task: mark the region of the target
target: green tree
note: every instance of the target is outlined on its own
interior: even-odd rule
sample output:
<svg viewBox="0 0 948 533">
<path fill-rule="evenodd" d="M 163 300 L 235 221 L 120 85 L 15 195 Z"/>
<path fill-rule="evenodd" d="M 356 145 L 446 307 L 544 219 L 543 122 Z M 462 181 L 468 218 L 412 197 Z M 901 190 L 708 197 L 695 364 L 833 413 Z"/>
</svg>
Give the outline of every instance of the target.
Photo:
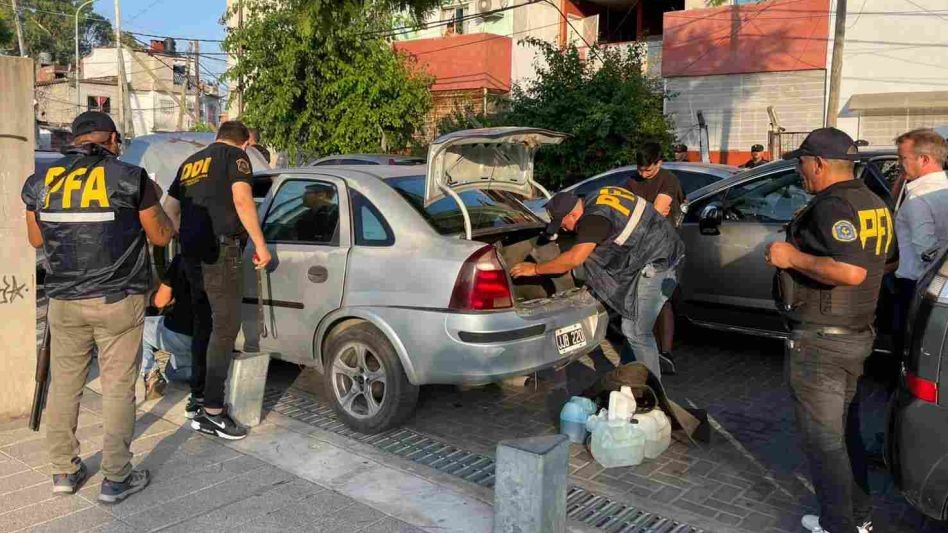
<svg viewBox="0 0 948 533">
<path fill-rule="evenodd" d="M 75 46 L 74 25 L 74 13 L 83 0 L 31 0 L 27 3 L 19 2 L 19 8 L 25 43 L 31 56 L 36 60 L 41 52 L 51 53 L 53 62 L 64 65 L 74 63 Z M 87 55 L 94 47 L 111 45 L 114 40 L 114 31 L 110 22 L 87 6 L 79 17 L 80 55 Z M 0 48 L 19 53 L 15 31 L 4 32 L 5 27 L 13 28 L 13 16 L 10 1 L 2 1 L 0 5 Z"/>
<path fill-rule="evenodd" d="M 500 102 L 500 111 L 488 116 L 469 116 L 461 110 L 440 123 L 442 132 L 471 127 L 509 125 L 540 127 L 567 133 L 571 136 L 560 145 L 545 147 L 538 152 L 536 163 L 537 178 L 545 185 L 557 189 L 611 168 L 632 163 L 637 148 L 647 141 L 656 141 L 669 148 L 674 141 L 671 122 L 663 113 L 664 92 L 659 81 L 643 74 L 644 45 L 638 44 L 624 50 L 617 48 L 591 48 L 585 59 L 574 45 L 561 49 L 545 41 L 527 40 L 529 44 L 540 48 L 543 58 L 536 78 L 525 85 L 515 87 L 507 102 Z"/>
<path fill-rule="evenodd" d="M 324 20 L 318 24 L 306 26 L 306 15 L 316 3 L 320 9 L 328 9 L 327 4 L 313 1 L 289 0 L 284 3 L 257 1 L 245 3 L 243 27 L 228 34 L 223 48 L 239 57 L 238 64 L 225 75 L 228 81 L 242 83 L 243 119 L 261 130 L 262 137 L 292 158 L 348 152 L 388 150 L 405 147 L 422 124 L 431 104 L 429 88 L 432 80 L 421 72 L 407 56 L 396 53 L 384 37 L 386 29 L 382 21 L 390 20 L 391 14 L 389 2 L 355 2 L 364 6 L 363 11 L 344 18 L 335 14 L 337 23 L 329 24 Z M 333 2 L 334 7 L 347 2 Z"/>
</svg>

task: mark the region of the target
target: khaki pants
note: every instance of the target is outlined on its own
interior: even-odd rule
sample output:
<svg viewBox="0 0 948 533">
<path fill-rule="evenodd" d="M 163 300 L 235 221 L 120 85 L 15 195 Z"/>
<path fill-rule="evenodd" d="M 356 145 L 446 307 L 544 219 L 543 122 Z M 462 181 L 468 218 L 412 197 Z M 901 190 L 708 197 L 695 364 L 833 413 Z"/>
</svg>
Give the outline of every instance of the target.
<svg viewBox="0 0 948 533">
<path fill-rule="evenodd" d="M 93 346 L 98 347 L 98 362 L 103 392 L 102 412 L 104 425 L 101 469 L 105 478 L 114 481 L 123 481 L 131 471 L 130 445 L 134 433 L 135 415 L 135 386 L 139 373 L 144 315 L 144 295 L 132 295 L 114 303 L 106 303 L 104 298 L 80 300 L 50 300 L 48 315 L 51 337 L 50 386 L 46 410 L 46 429 L 48 450 L 53 474 L 71 474 L 79 468 L 71 461 L 79 455 L 79 443 L 75 435 L 78 421 L 79 403 L 91 363 Z"/>
</svg>

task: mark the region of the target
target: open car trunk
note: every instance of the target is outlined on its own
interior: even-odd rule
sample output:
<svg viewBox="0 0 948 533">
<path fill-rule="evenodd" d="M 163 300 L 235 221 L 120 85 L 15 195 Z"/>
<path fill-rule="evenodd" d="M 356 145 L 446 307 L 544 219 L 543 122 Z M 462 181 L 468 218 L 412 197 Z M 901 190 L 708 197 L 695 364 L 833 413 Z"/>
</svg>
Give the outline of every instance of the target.
<svg viewBox="0 0 948 533">
<path fill-rule="evenodd" d="M 484 234 L 477 236 L 475 240 L 491 244 L 495 247 L 506 269 L 524 261 L 535 262 L 543 262 L 551 260 L 562 252 L 557 241 L 549 241 L 541 236 L 542 228 L 532 228 L 509 232 Z M 541 276 L 530 278 L 515 278 L 511 280 L 514 299 L 516 303 L 545 298 L 576 288 L 576 285 L 570 272 L 559 276 Z"/>
</svg>

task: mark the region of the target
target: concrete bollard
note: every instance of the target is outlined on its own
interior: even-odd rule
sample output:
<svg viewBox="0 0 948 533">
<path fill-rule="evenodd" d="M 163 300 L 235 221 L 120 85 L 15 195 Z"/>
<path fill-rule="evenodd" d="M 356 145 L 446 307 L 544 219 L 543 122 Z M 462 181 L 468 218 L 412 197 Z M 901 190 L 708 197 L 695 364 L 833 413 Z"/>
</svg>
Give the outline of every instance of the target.
<svg viewBox="0 0 948 533">
<path fill-rule="evenodd" d="M 564 533 L 566 529 L 566 500 L 568 473 L 569 444 L 566 435 L 552 435 L 515 440 L 503 441 L 498 444 L 496 456 L 494 499 L 494 533 Z"/>
<path fill-rule="evenodd" d="M 229 406 L 229 413 L 237 422 L 246 427 L 253 427 L 260 423 L 270 355 L 268 352 L 240 352 L 233 358 L 226 387 L 225 401 Z"/>
</svg>

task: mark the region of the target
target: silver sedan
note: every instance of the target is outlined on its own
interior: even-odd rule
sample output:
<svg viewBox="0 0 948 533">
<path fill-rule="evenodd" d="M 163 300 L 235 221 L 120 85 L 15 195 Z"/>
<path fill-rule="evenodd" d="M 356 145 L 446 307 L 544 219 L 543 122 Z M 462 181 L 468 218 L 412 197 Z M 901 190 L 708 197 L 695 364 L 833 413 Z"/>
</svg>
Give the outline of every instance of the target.
<svg viewBox="0 0 948 533">
<path fill-rule="evenodd" d="M 258 283 L 251 261 L 252 245 L 244 253 L 244 325 L 238 346 L 247 351 L 268 351 L 278 358 L 312 366 L 321 372 L 338 416 L 352 428 L 371 434 L 400 423 L 413 412 L 420 384 L 482 384 L 566 364 L 593 350 L 605 338 L 607 311 L 586 290 L 576 288 L 570 275 L 552 279 L 511 280 L 506 266 L 526 259 L 545 260 L 559 253 L 556 243 L 537 243 L 544 223 L 520 201 L 535 194 L 533 155 L 544 144 L 561 142 L 562 134 L 528 128 L 498 128 L 454 133 L 435 141 L 429 151 L 427 166 L 322 166 L 257 173 L 273 183 L 258 211 L 274 264 Z"/>
</svg>

